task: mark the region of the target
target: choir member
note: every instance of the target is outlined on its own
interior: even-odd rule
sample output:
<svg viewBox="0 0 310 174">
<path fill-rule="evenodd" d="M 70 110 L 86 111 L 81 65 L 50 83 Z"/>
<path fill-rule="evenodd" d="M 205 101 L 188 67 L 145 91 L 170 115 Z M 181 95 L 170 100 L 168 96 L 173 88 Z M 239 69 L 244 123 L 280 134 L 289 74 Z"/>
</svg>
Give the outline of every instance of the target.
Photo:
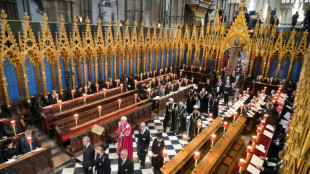
<svg viewBox="0 0 310 174">
<path fill-rule="evenodd" d="M 150 142 L 150 132 L 147 128 L 146 130 L 146 126 L 145 122 L 142 122 L 140 125 L 140 129 L 138 131 L 138 135 L 137 150 L 137 154 L 140 160 L 140 167 L 142 170 L 145 166 L 145 161 L 146 155 L 148 151 L 148 149 Z"/>
<path fill-rule="evenodd" d="M 231 83 L 235 83 L 236 81 L 236 75 L 234 70 L 230 76 L 230 81 Z"/>
<path fill-rule="evenodd" d="M 173 132 L 177 130 L 177 117 L 176 119 L 177 115 L 176 114 L 177 106 L 174 102 L 173 98 L 169 98 L 169 102 L 167 102 L 166 107 L 166 113 L 164 119 L 163 125 L 164 129 L 164 132 L 166 132 L 166 128 L 169 127 L 170 127 L 170 131 Z"/>
<path fill-rule="evenodd" d="M 123 149 L 120 154 L 120 157 L 118 163 L 118 174 L 134 174 L 134 166 L 133 162 L 128 155 L 129 155 L 128 151 L 125 149 Z"/>
<path fill-rule="evenodd" d="M 25 136 L 24 137 L 20 139 L 21 153 L 24 154 L 30 152 L 31 150 L 29 143 L 27 142 L 27 138 L 30 137 L 31 137 L 32 141 L 31 146 L 32 144 L 32 148 L 34 151 L 37 147 L 38 149 L 38 145 L 35 135 L 32 135 L 32 131 L 29 129 L 28 128 L 25 132 Z"/>
<path fill-rule="evenodd" d="M 116 86 L 113 80 L 111 79 L 113 78 L 109 78 L 108 80 L 109 84 L 109 87 L 106 87 L 110 89 L 117 87 Z"/>
<path fill-rule="evenodd" d="M 93 166 L 95 165 L 94 161 L 95 155 L 95 150 L 93 146 L 90 142 L 90 140 L 88 136 L 85 136 L 83 139 L 83 161 L 82 163 L 84 174 L 93 174 Z"/>
<path fill-rule="evenodd" d="M 228 106 L 229 96 L 231 92 L 231 87 L 230 82 L 231 81 L 227 80 L 225 85 L 223 89 L 224 97 L 224 105 Z"/>
<path fill-rule="evenodd" d="M 121 154 L 121 151 L 124 149 L 126 149 L 128 153 L 128 156 L 131 160 L 133 156 L 132 134 L 132 130 L 130 125 L 127 121 L 127 117 L 123 116 L 118 124 L 118 153 Z"/>
<path fill-rule="evenodd" d="M 206 80 L 205 89 L 208 94 L 211 92 L 211 88 L 210 79 L 208 79 Z"/>
<path fill-rule="evenodd" d="M 198 132 L 197 124 L 200 122 L 201 122 L 201 114 L 200 116 L 198 105 L 196 105 L 195 104 L 194 109 L 193 113 L 189 116 L 190 121 L 189 130 L 189 137 L 192 139 L 196 137 Z"/>
<path fill-rule="evenodd" d="M 2 153 L 3 157 L 3 160 L 6 161 L 10 160 L 11 159 L 16 159 L 19 154 L 18 148 L 13 144 L 13 140 L 12 139 L 8 139 L 8 141 L 7 139 L 4 145 Z"/>
<path fill-rule="evenodd" d="M 155 134 L 157 138 L 153 141 L 152 148 L 152 167 L 154 168 L 155 174 L 161 174 L 160 169 L 163 165 L 163 161 L 164 159 L 162 155 L 165 145 L 165 144 L 162 138 L 162 133 L 160 132 Z"/>
<path fill-rule="evenodd" d="M 101 146 L 97 146 L 96 149 L 97 149 L 97 153 L 95 163 L 95 173 L 98 174 L 109 174 L 111 173 L 111 169 L 110 160 L 108 157 L 108 156 L 105 152 L 104 148 Z"/>
<path fill-rule="evenodd" d="M 220 94 L 217 93 L 213 90 L 211 94 L 210 105 L 210 109 L 213 114 L 213 118 L 217 117 L 218 115 L 218 109 Z"/>
<path fill-rule="evenodd" d="M 132 90 L 134 86 L 132 85 L 128 78 L 129 77 L 125 77 L 124 81 L 123 82 L 124 87 L 125 89 L 123 90 L 127 91 Z"/>
<path fill-rule="evenodd" d="M 278 158 L 272 158 L 264 157 L 260 156 L 260 158 L 269 162 L 275 163 L 275 166 L 268 166 L 264 167 L 260 166 L 256 166 L 257 169 L 261 170 L 262 174 L 278 174 L 279 172 L 280 167 L 283 161 L 284 154 L 285 154 L 284 150 L 283 150 L 278 153 Z"/>
<path fill-rule="evenodd" d="M 165 84 L 167 84 L 165 88 L 165 95 L 166 95 L 170 94 L 171 90 L 171 83 L 169 82 L 167 83 Z"/>
<path fill-rule="evenodd" d="M 208 103 L 209 101 L 207 91 L 206 93 L 205 88 L 202 88 L 202 89 L 198 95 L 198 99 L 200 100 L 200 113 L 208 113 Z"/>
<path fill-rule="evenodd" d="M 52 91 L 48 96 L 48 102 L 50 105 L 58 103 L 57 102 L 56 95 L 56 93 L 57 95 L 56 90 L 52 90 Z"/>
<path fill-rule="evenodd" d="M 77 89 L 76 93 L 76 97 L 82 97 L 83 95 L 83 90 L 82 86 L 79 86 Z"/>
<path fill-rule="evenodd" d="M 142 100 L 146 99 L 146 88 L 147 90 L 146 85 L 145 83 L 140 83 L 138 86 L 139 94 L 139 98 Z"/>
<path fill-rule="evenodd" d="M 226 75 L 226 67 L 224 67 L 221 72 L 221 75 L 222 79 L 225 79 Z"/>
<path fill-rule="evenodd" d="M 178 126 L 178 133 L 176 134 L 183 134 L 183 132 L 186 132 L 186 114 L 187 114 L 186 110 L 186 106 L 181 102 L 180 102 L 178 107 L 177 110 Z"/>
<path fill-rule="evenodd" d="M 193 107 L 196 103 L 196 93 L 194 91 L 193 87 L 191 87 L 190 90 L 187 95 L 187 101 L 186 103 L 187 113 L 192 113 L 193 111 Z"/>
<path fill-rule="evenodd" d="M 96 90 L 95 89 L 94 84 L 93 86 L 92 82 L 88 81 L 87 86 L 87 94 L 90 94 L 95 93 Z"/>
</svg>

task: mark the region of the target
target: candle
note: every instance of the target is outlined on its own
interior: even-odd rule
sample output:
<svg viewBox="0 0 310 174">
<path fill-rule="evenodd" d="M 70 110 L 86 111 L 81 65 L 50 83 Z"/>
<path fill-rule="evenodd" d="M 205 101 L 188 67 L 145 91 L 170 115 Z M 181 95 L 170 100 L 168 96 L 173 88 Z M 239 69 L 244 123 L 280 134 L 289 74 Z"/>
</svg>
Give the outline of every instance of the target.
<svg viewBox="0 0 310 174">
<path fill-rule="evenodd" d="M 251 146 L 247 146 L 246 151 L 247 153 L 251 153 L 252 147 Z"/>
<path fill-rule="evenodd" d="M 186 79 L 185 81 L 186 83 L 186 87 L 188 83 L 188 79 Z"/>
<path fill-rule="evenodd" d="M 134 80 L 135 88 L 136 90 L 137 84 L 137 80 Z"/>
<path fill-rule="evenodd" d="M 264 114 L 264 118 L 265 120 L 268 119 L 269 115 L 268 117 L 268 114 Z"/>
<path fill-rule="evenodd" d="M 245 160 L 244 159 L 240 159 L 238 164 L 239 168 L 239 173 L 242 173 L 242 169 L 244 166 Z"/>
<path fill-rule="evenodd" d="M 218 108 L 219 112 L 221 110 L 221 106 L 219 106 Z"/>
<path fill-rule="evenodd" d="M 234 119 L 233 117 L 233 125 L 234 127 L 234 123 L 238 115 L 239 114 L 235 113 L 233 115 Z"/>
<path fill-rule="evenodd" d="M 55 94 L 55 98 L 58 99 L 59 98 L 59 94 Z"/>
<path fill-rule="evenodd" d="M 121 100 L 121 99 L 118 99 L 119 108 L 120 110 Z"/>
<path fill-rule="evenodd" d="M 138 94 L 134 94 L 135 102 L 137 102 L 137 100 Z"/>
<path fill-rule="evenodd" d="M 197 125 L 198 131 L 197 132 L 197 136 L 198 136 L 200 129 L 202 126 L 201 122 L 198 122 Z"/>
<path fill-rule="evenodd" d="M 259 94 L 258 97 L 261 98 L 261 94 Z"/>
<path fill-rule="evenodd" d="M 254 98 L 256 99 L 253 101 L 258 102 L 258 98 Z"/>
<path fill-rule="evenodd" d="M 85 93 L 87 93 L 88 89 L 89 88 L 85 87 L 84 88 Z"/>
<path fill-rule="evenodd" d="M 227 128 L 228 124 L 228 122 L 224 122 L 223 125 L 224 128 Z"/>
<path fill-rule="evenodd" d="M 162 91 L 165 92 L 165 88 L 163 88 Z"/>
<path fill-rule="evenodd" d="M 232 106 L 232 104 L 229 104 L 229 108 L 233 107 Z"/>
<path fill-rule="evenodd" d="M 243 95 L 247 94 L 246 93 L 246 91 L 243 91 Z"/>
<path fill-rule="evenodd" d="M 209 118 L 213 118 L 213 114 L 211 112 L 209 115 Z"/>
<path fill-rule="evenodd" d="M 102 111 L 102 107 L 100 106 L 98 106 L 98 110 L 99 112 Z"/>
<path fill-rule="evenodd" d="M 77 120 L 78 118 L 78 114 L 74 114 L 74 119 Z"/>
<path fill-rule="evenodd" d="M 165 72 L 166 74 L 168 69 L 166 68 L 165 68 Z"/>
<path fill-rule="evenodd" d="M 194 158 L 195 160 L 199 160 L 200 158 L 200 153 L 199 152 L 195 152 L 194 154 Z"/>
<path fill-rule="evenodd" d="M 117 86 L 117 88 L 120 81 L 118 78 L 116 81 Z"/>
<path fill-rule="evenodd" d="M 141 73 L 140 76 L 141 80 L 143 76 Z"/>
<path fill-rule="evenodd" d="M 254 144 L 256 141 L 257 136 L 252 136 L 251 140 Z"/>
<path fill-rule="evenodd" d="M 87 95 L 85 94 L 83 94 L 84 103 L 86 106 L 86 101 Z"/>
<path fill-rule="evenodd" d="M 194 81 L 194 77 L 192 77 L 192 85 Z"/>
<path fill-rule="evenodd" d="M 201 67 L 199 67 L 199 72 L 201 72 Z"/>
<path fill-rule="evenodd" d="M 156 72 L 154 71 L 153 71 L 153 75 L 154 77 Z"/>
<path fill-rule="evenodd" d="M 243 98 L 242 97 L 241 93 L 240 95 L 239 93 L 239 99 Z"/>
<path fill-rule="evenodd" d="M 99 85 L 100 84 L 96 84 L 96 89 L 98 93 Z"/>
<path fill-rule="evenodd" d="M 265 85 L 264 89 L 266 92 L 267 87 Z"/>
<path fill-rule="evenodd" d="M 60 100 L 58 100 L 58 104 L 60 109 L 60 112 L 62 112 L 62 101 Z"/>
<path fill-rule="evenodd" d="M 265 124 L 265 120 L 261 120 L 260 124 L 263 128 Z"/>
<path fill-rule="evenodd" d="M 123 89 L 123 83 L 121 83 L 120 86 L 121 89 Z"/>
<path fill-rule="evenodd" d="M 242 110 L 244 108 L 244 104 L 243 103 L 240 107 Z"/>
<path fill-rule="evenodd" d="M 247 89 L 247 93 L 249 93 L 249 86 Z"/>
<path fill-rule="evenodd" d="M 147 72 L 147 77 L 149 77 L 149 72 Z"/>
<path fill-rule="evenodd" d="M 183 135 L 182 139 L 183 141 L 187 141 L 187 135 Z"/>
<path fill-rule="evenodd" d="M 27 137 L 27 143 L 32 143 L 32 137 Z"/>
<path fill-rule="evenodd" d="M 12 119 L 11 124 L 12 127 L 16 126 L 16 124 L 15 120 L 13 120 Z"/>
<path fill-rule="evenodd" d="M 238 101 L 235 97 L 234 102 L 236 103 Z"/>
<path fill-rule="evenodd" d="M 212 142 L 215 141 L 216 137 L 216 135 L 214 134 L 211 135 L 211 140 Z"/>
<path fill-rule="evenodd" d="M 109 82 L 106 82 L 106 85 L 109 90 Z"/>
<path fill-rule="evenodd" d="M 191 66 L 191 72 L 193 70 L 193 66 Z"/>
<path fill-rule="evenodd" d="M 74 95 L 75 91 L 73 90 L 71 90 L 71 94 Z"/>
<path fill-rule="evenodd" d="M 180 72 L 180 79 L 182 75 L 182 72 Z"/>
<path fill-rule="evenodd" d="M 262 131 L 262 128 L 260 127 L 258 127 L 256 131 L 259 135 Z"/>
<path fill-rule="evenodd" d="M 162 155 L 164 158 L 167 157 L 167 152 L 164 150 L 162 154 Z"/>
</svg>

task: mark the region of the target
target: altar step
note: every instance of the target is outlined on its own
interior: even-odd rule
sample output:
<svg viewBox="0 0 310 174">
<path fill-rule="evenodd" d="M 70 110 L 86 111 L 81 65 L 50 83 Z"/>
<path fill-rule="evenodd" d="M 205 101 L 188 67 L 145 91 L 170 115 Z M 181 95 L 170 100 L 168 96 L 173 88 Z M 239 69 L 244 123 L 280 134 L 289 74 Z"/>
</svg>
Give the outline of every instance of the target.
<svg viewBox="0 0 310 174">
<path fill-rule="evenodd" d="M 37 133 L 37 136 L 41 143 L 42 147 L 49 147 L 47 148 L 51 149 L 52 155 L 52 159 L 54 166 L 55 169 L 58 168 L 58 167 L 70 162 L 73 162 L 72 158 L 60 148 L 61 147 L 57 144 L 55 139 L 50 139 L 46 134 L 41 131 L 36 127 L 32 125 L 27 125 L 27 128 L 31 129 L 35 129 Z"/>
</svg>

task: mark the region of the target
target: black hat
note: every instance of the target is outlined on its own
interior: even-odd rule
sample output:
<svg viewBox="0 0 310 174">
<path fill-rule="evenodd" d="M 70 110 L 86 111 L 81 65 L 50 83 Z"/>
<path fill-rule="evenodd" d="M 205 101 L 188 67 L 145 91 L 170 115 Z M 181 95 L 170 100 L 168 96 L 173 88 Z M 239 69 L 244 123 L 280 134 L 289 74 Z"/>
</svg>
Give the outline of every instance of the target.
<svg viewBox="0 0 310 174">
<path fill-rule="evenodd" d="M 3 144 L 7 146 L 12 143 L 13 143 L 13 140 L 11 139 L 7 139 L 5 143 Z"/>
<path fill-rule="evenodd" d="M 163 133 L 159 132 L 157 133 L 156 134 L 157 139 L 158 138 L 162 138 L 162 134 Z"/>
</svg>

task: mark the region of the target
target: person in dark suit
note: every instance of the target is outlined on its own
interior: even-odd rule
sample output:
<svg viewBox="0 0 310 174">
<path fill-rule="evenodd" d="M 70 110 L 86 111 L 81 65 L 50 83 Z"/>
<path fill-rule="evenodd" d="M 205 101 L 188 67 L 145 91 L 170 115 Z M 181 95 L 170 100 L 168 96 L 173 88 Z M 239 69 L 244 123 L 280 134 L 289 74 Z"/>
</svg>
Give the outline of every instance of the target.
<svg viewBox="0 0 310 174">
<path fill-rule="evenodd" d="M 5 143 L 2 151 L 3 159 L 4 161 L 8 161 L 10 159 L 16 159 L 19 154 L 18 148 L 13 144 L 13 140 L 11 139 L 7 139 Z"/>
<path fill-rule="evenodd" d="M 109 89 L 115 88 L 116 86 L 115 82 L 111 79 L 113 78 L 109 78 L 108 83 L 109 81 Z"/>
<path fill-rule="evenodd" d="M 139 132 L 138 136 L 137 149 L 137 154 L 140 160 L 140 167 L 141 169 L 145 167 L 145 162 L 146 154 L 147 154 L 150 141 L 150 131 L 146 129 L 146 125 L 145 122 L 143 122 L 140 124 L 140 128 L 138 132 Z"/>
<path fill-rule="evenodd" d="M 93 86 L 92 82 L 88 81 L 87 86 L 87 94 L 91 94 L 95 92 L 96 91 L 94 85 Z"/>
<path fill-rule="evenodd" d="M 48 101 L 50 105 L 55 104 L 57 103 L 56 94 L 57 94 L 55 90 L 51 90 L 53 91 L 48 95 Z"/>
<path fill-rule="evenodd" d="M 105 151 L 103 147 L 99 146 L 96 147 L 97 151 L 97 154 L 95 162 L 95 173 L 98 174 L 110 174 L 111 172 L 110 160 L 109 159 L 107 154 L 105 154 Z"/>
<path fill-rule="evenodd" d="M 146 89 L 145 85 L 146 87 L 145 83 L 140 83 L 138 86 L 139 94 L 139 98 L 142 100 L 146 99 Z"/>
<path fill-rule="evenodd" d="M 0 107 L 0 118 L 11 118 L 12 116 L 10 112 L 8 111 L 10 110 L 6 111 L 4 107 Z"/>
<path fill-rule="evenodd" d="M 160 169 L 163 165 L 164 156 L 163 158 L 162 154 L 165 146 L 165 142 L 163 140 L 162 134 L 162 133 L 160 132 L 156 133 L 156 135 L 157 138 L 153 141 L 152 150 L 152 165 L 154 169 L 154 173 L 156 174 L 161 173 L 160 170 Z"/>
<path fill-rule="evenodd" d="M 230 76 L 230 81 L 231 83 L 235 83 L 236 81 L 236 75 L 234 70 Z"/>
<path fill-rule="evenodd" d="M 278 158 L 272 158 L 264 157 L 260 156 L 260 158 L 269 162 L 275 163 L 275 166 L 270 166 L 272 167 L 268 166 L 264 167 L 260 166 L 256 166 L 256 168 L 261 170 L 262 172 L 262 174 L 278 174 L 279 172 L 280 167 L 283 161 L 284 154 L 285 154 L 284 150 L 281 150 L 278 154 Z"/>
<path fill-rule="evenodd" d="M 90 140 L 88 136 L 85 136 L 83 139 L 83 162 L 82 162 L 84 174 L 93 174 L 93 170 L 95 154 L 95 150 L 93 146 L 90 142 Z"/>
<path fill-rule="evenodd" d="M 129 157 L 128 159 L 128 151 L 125 149 L 124 148 L 121 152 L 121 153 L 118 164 L 118 174 L 134 174 L 134 166 L 132 161 Z"/>
<path fill-rule="evenodd" d="M 32 140 L 31 147 L 32 145 L 32 150 L 34 150 L 39 147 L 35 136 L 33 134 L 32 136 L 32 131 L 29 129 L 28 128 L 25 132 L 25 136 L 24 137 L 20 139 L 21 153 L 24 154 L 30 152 L 31 150 L 29 143 L 27 141 L 28 138 L 31 138 Z"/>
<path fill-rule="evenodd" d="M 80 85 L 77 89 L 76 93 L 76 97 L 82 97 L 84 92 L 83 91 L 82 85 L 81 87 Z"/>
<path fill-rule="evenodd" d="M 231 81 L 227 80 L 225 85 L 223 89 L 224 97 L 224 105 L 228 106 L 228 104 L 229 96 L 231 92 L 231 87 L 230 82 Z"/>
</svg>

